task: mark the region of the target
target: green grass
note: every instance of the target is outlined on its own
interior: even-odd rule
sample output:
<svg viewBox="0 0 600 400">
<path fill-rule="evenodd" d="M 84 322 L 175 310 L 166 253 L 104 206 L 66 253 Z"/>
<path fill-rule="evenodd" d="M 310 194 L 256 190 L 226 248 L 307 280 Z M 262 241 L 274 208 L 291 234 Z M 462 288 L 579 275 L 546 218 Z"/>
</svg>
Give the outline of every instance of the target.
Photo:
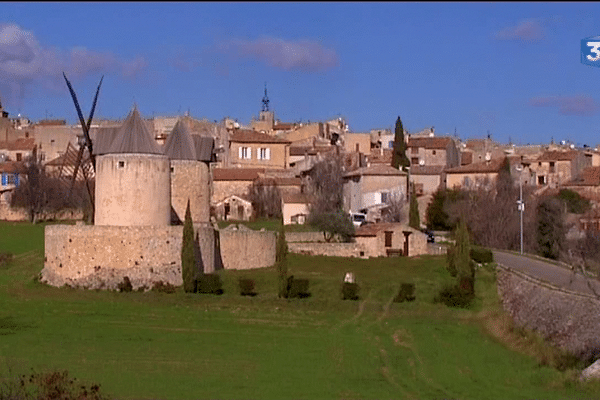
<svg viewBox="0 0 600 400">
<path fill-rule="evenodd" d="M 17 255 L 9 265 L 0 268 L 0 369 L 29 370 L 67 369 L 77 380 L 101 384 L 102 391 L 120 399 L 393 399 L 534 399 L 598 398 L 591 388 L 570 382 L 568 374 L 543 365 L 521 349 L 508 333 L 492 335 L 501 315 L 493 269 L 480 269 L 477 274 L 477 299 L 471 310 L 450 309 L 431 302 L 439 287 L 452 279 L 444 269 L 442 257 L 390 258 L 367 260 L 289 255 L 289 272 L 297 277 L 310 279 L 311 297 L 301 300 L 277 299 L 277 274 L 273 268 L 242 271 L 221 271 L 225 292 L 222 296 L 184 294 L 180 288 L 175 294 L 100 292 L 48 287 L 35 280 L 43 265 L 43 226 L 0 224 L 0 244 Z M 354 272 L 361 287 L 360 301 L 341 301 L 340 286 L 345 272 Z M 402 282 L 416 283 L 416 301 L 401 304 L 391 302 Z M 255 279 L 257 297 L 240 297 L 236 281 L 243 277 Z"/>
</svg>

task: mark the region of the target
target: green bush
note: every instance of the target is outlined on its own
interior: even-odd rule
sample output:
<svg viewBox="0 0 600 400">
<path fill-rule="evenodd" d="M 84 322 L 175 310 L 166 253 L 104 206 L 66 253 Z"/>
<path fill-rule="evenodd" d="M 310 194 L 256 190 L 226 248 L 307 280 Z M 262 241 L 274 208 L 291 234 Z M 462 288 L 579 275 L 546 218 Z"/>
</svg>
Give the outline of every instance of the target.
<svg viewBox="0 0 600 400">
<path fill-rule="evenodd" d="M 414 284 L 408 283 L 402 283 L 399 290 L 398 294 L 396 296 L 393 301 L 396 302 L 414 301 L 416 297 L 414 296 L 415 286 Z"/>
<path fill-rule="evenodd" d="M 255 281 L 251 279 L 239 279 L 238 284 L 239 282 L 240 294 L 242 296 L 255 296 L 258 294 L 254 291 L 255 285 Z"/>
<path fill-rule="evenodd" d="M 474 298 L 474 294 L 471 288 L 473 284 L 462 280 L 458 285 L 448 285 L 443 287 L 434 299 L 434 303 L 442 303 L 449 307 L 458 308 L 468 308 Z"/>
<path fill-rule="evenodd" d="M 342 299 L 345 300 L 357 300 L 359 299 L 359 295 L 358 295 L 360 288 L 358 284 L 354 283 L 344 282 L 342 285 Z"/>
<path fill-rule="evenodd" d="M 119 292 L 131 292 L 133 291 L 133 287 L 130 280 L 128 276 L 125 276 L 122 282 L 118 284 L 117 288 Z"/>
<path fill-rule="evenodd" d="M 175 292 L 177 288 L 173 285 L 162 281 L 157 281 L 159 282 L 155 282 L 152 288 L 153 291 L 161 292 L 162 293 L 166 293 L 170 294 Z"/>
<path fill-rule="evenodd" d="M 470 256 L 472 260 L 480 264 L 485 264 L 493 262 L 494 260 L 492 251 L 488 249 L 480 247 L 472 247 L 470 251 Z"/>
<path fill-rule="evenodd" d="M 303 298 L 310 297 L 309 288 L 309 279 L 295 279 L 292 275 L 288 281 L 288 298 Z"/>
<path fill-rule="evenodd" d="M 204 274 L 195 279 L 195 288 L 194 293 L 211 294 L 221 295 L 224 292 L 222 288 L 223 285 L 220 276 L 217 274 Z"/>
</svg>

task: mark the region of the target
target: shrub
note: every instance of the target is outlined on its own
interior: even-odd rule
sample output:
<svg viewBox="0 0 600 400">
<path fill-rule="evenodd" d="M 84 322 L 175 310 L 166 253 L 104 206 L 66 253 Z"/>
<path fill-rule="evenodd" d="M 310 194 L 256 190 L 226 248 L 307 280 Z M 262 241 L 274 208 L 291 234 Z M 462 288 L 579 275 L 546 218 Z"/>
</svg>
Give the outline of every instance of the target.
<svg viewBox="0 0 600 400">
<path fill-rule="evenodd" d="M 414 301 L 416 297 L 414 296 L 415 286 L 414 284 L 408 283 L 402 283 L 399 290 L 398 294 L 396 296 L 393 301 L 395 302 Z"/>
<path fill-rule="evenodd" d="M 109 398 L 100 393 L 100 386 L 96 384 L 85 385 L 73 378 L 69 377 L 68 371 L 55 371 L 53 372 L 40 373 L 32 372 L 29 374 L 7 379 L 3 379 L 3 383 L 0 387 L 0 399 L 31 400 L 101 400 Z"/>
<path fill-rule="evenodd" d="M 434 303 L 442 303 L 449 307 L 460 308 L 467 308 L 471 305 L 474 295 L 468 288 L 463 288 L 463 284 L 468 285 L 461 280 L 461 284 L 457 285 L 452 285 L 444 286 L 437 295 L 434 299 Z"/>
<path fill-rule="evenodd" d="M 255 281 L 251 279 L 239 279 L 238 284 L 239 282 L 240 294 L 242 296 L 255 296 L 258 294 L 254 291 L 255 285 Z"/>
<path fill-rule="evenodd" d="M 342 287 L 342 300 L 358 300 L 359 298 L 358 294 L 360 289 L 359 285 L 356 283 L 343 282 Z"/>
<path fill-rule="evenodd" d="M 219 295 L 223 294 L 222 283 L 219 275 L 215 274 L 204 274 L 195 279 L 195 288 L 194 292 L 206 294 L 214 294 Z"/>
<path fill-rule="evenodd" d="M 472 260 L 480 264 L 484 264 L 493 262 L 494 260 L 492 251 L 488 249 L 480 247 L 472 247 L 470 251 L 470 256 Z"/>
<path fill-rule="evenodd" d="M 309 279 L 295 279 L 292 275 L 288 280 L 288 298 L 305 298 L 310 296 L 309 289 Z"/>
<path fill-rule="evenodd" d="M 131 292 L 133 291 L 133 287 L 130 280 L 128 276 L 124 276 L 123 280 L 122 282 L 118 284 L 117 288 L 119 292 Z"/>
<path fill-rule="evenodd" d="M 170 294 L 175 292 L 176 291 L 176 287 L 170 283 L 166 283 L 161 280 L 162 281 L 155 282 L 152 288 L 153 291 L 161 292 L 162 293 L 166 293 Z"/>
<path fill-rule="evenodd" d="M 12 260 L 13 256 L 13 254 L 9 253 L 0 253 L 0 267 L 1 267 L 7 264 Z"/>
</svg>

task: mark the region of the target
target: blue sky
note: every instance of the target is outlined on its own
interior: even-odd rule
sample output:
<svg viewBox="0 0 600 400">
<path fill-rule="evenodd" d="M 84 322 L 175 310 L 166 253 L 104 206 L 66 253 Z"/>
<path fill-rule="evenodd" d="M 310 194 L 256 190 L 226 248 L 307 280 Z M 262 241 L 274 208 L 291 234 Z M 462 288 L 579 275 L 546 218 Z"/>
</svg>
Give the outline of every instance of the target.
<svg viewBox="0 0 600 400">
<path fill-rule="evenodd" d="M 434 126 L 438 134 L 455 133 L 463 139 L 486 137 L 488 131 L 496 141 L 523 144 L 565 140 L 592 146 L 600 144 L 600 69 L 580 63 L 580 42 L 587 37 L 600 35 L 600 3 L 170 3 L 81 3 L 3 3 L 0 15 L 0 98 L 5 109 L 13 116 L 20 113 L 35 121 L 49 117 L 75 122 L 76 114 L 61 74 L 64 70 L 73 84 L 86 116 L 99 78 L 104 75 L 96 116 L 108 118 L 124 118 L 135 103 L 144 116 L 181 114 L 189 110 L 193 117 L 220 120 L 227 116 L 247 124 L 259 111 L 266 81 L 272 110 L 282 122 L 321 121 L 344 115 L 352 132 L 365 132 L 375 128 L 393 128 L 397 116 L 401 116 L 405 128 L 412 132 Z"/>
</svg>

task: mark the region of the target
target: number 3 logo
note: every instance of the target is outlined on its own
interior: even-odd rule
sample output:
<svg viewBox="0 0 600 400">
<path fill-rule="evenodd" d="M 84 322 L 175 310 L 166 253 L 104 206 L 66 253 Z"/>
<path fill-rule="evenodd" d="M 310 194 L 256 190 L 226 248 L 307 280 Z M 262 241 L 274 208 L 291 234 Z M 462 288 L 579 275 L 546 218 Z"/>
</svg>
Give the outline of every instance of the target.
<svg viewBox="0 0 600 400">
<path fill-rule="evenodd" d="M 590 52 L 595 54 L 597 56 L 595 57 L 590 56 L 592 55 L 587 55 L 586 58 L 590 61 L 596 61 L 600 60 L 600 42 L 587 42 L 587 46 L 591 47 L 591 48 Z"/>
</svg>

